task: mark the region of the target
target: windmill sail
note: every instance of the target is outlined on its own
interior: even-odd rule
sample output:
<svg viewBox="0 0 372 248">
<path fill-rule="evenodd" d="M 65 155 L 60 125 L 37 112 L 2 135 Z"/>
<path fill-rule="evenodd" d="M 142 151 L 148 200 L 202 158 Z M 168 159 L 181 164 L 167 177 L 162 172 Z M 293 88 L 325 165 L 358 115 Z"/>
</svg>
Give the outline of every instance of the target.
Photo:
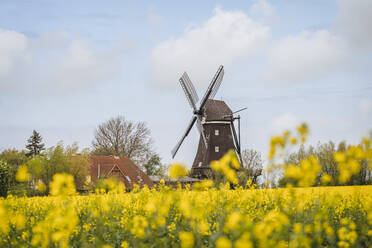
<svg viewBox="0 0 372 248">
<path fill-rule="evenodd" d="M 193 110 L 193 115 L 183 135 L 171 152 L 173 159 L 195 123 L 200 134 L 199 144 L 191 170 L 190 176 L 200 178 L 209 178 L 215 176 L 210 166 L 211 162 L 219 159 L 231 149 L 235 150 L 241 162 L 240 148 L 240 138 L 238 138 L 234 125 L 234 114 L 225 102 L 213 99 L 220 87 L 224 74 L 224 67 L 221 65 L 215 74 L 197 108 L 197 104 L 199 99 L 195 89 L 187 73 L 183 73 L 179 81 L 189 103 Z"/>
<path fill-rule="evenodd" d="M 222 82 L 222 81 L 224 74 L 224 70 L 221 70 L 221 72 L 218 76 L 216 80 L 216 83 L 212 90 L 210 95 L 209 98 L 209 99 L 213 99 L 215 96 Z"/>
<path fill-rule="evenodd" d="M 196 91 L 194 86 L 189 77 L 187 73 L 185 72 L 181 78 L 186 84 L 186 86 L 189 92 L 190 92 L 193 99 L 196 104 L 199 100 L 199 98 Z"/>
<path fill-rule="evenodd" d="M 241 153 L 239 140 L 238 139 L 234 124 L 235 123 L 231 122 L 231 128 L 233 135 L 234 141 L 238 155 L 239 154 Z"/>
<path fill-rule="evenodd" d="M 179 81 L 183 89 L 187 99 L 190 105 L 194 110 L 194 111 L 198 110 L 196 108 L 196 104 L 198 100 L 198 96 L 197 95 L 194 87 L 186 72 L 185 71 Z"/>
<path fill-rule="evenodd" d="M 215 95 L 218 88 L 215 91 L 214 89 L 216 85 L 221 83 L 224 73 L 223 66 L 221 65 L 214 76 L 206 92 L 201 101 L 199 109 L 200 110 L 203 108 L 206 102 L 209 98 L 213 90 L 214 92 Z"/>
<path fill-rule="evenodd" d="M 181 145 L 186 137 L 189 133 L 193 126 L 197 118 L 196 116 L 193 116 L 184 134 L 180 140 L 177 144 L 172 150 L 171 152 L 172 154 L 172 158 L 174 158 Z"/>
</svg>

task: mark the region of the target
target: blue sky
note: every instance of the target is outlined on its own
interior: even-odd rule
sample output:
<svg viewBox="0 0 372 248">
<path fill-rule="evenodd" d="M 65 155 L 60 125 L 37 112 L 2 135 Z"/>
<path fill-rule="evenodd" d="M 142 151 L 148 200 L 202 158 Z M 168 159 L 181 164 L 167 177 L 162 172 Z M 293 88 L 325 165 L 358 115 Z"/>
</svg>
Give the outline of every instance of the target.
<svg viewBox="0 0 372 248">
<path fill-rule="evenodd" d="M 170 151 L 183 133 L 191 116 L 191 111 L 178 83 L 179 76 L 186 69 L 201 96 L 219 65 L 225 65 L 225 77 L 215 99 L 224 99 L 233 110 L 245 107 L 249 108 L 242 113 L 242 142 L 244 148 L 251 148 L 266 153 L 270 136 L 304 121 L 309 124 L 311 132 L 310 143 L 345 140 L 351 143 L 357 142 L 372 129 L 372 92 L 371 75 L 372 35 L 369 31 L 372 17 L 372 2 L 367 0 L 349 1 L 262 1 L 24 1 L 1 0 L 0 5 L 0 142 L 0 149 L 12 147 L 22 149 L 34 128 L 40 132 L 49 147 L 62 140 L 67 144 L 77 141 L 81 147 L 89 147 L 97 125 L 119 114 L 130 120 L 146 122 L 151 129 L 155 148 L 165 162 L 171 161 Z M 177 154 L 176 160 L 192 164 L 199 135 L 195 127 Z"/>
</svg>

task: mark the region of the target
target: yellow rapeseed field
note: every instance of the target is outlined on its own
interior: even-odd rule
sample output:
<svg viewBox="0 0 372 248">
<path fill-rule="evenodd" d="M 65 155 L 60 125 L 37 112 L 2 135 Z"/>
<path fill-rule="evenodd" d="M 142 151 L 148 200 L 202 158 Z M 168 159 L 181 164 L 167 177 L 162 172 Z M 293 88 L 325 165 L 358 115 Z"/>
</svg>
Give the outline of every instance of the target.
<svg viewBox="0 0 372 248">
<path fill-rule="evenodd" d="M 71 196 L 65 195 L 28 198 L 15 198 L 9 197 L 0 201 L 0 227 L 1 247 L 139 247 L 290 247 L 316 247 L 323 246 L 346 247 L 371 247 L 372 237 L 372 186 L 322 187 L 271 189 L 242 189 L 230 190 L 228 186 L 220 189 L 206 188 L 198 190 L 179 189 L 174 190 L 162 185 L 159 190 L 144 189 L 137 192 L 123 193 L 117 192 L 84 196 Z"/>
<path fill-rule="evenodd" d="M 284 171 L 285 176 L 297 183 L 280 189 L 261 189 L 237 187 L 231 191 L 229 183 L 215 188 L 212 181 L 207 180 L 191 187 L 172 189 L 162 183 L 154 189 L 137 188 L 126 194 L 123 185 L 112 182 L 108 183 L 109 192 L 99 190 L 87 196 L 76 195 L 72 176 L 64 174 L 56 174 L 50 186 L 51 196 L 29 198 L 25 197 L 0 199 L 0 247 L 180 247 L 184 248 L 195 247 L 241 248 L 258 247 L 372 247 L 372 186 L 311 187 L 319 170 L 319 164 L 313 156 L 301 161 L 299 166 L 287 166 Z M 340 166 L 340 182 L 343 182 L 358 171 L 358 159 L 371 159 L 371 150 L 370 141 L 365 138 L 363 146 L 350 147 L 346 152 L 334 154 Z M 299 137 L 295 137 L 288 133 L 272 138 L 269 155 L 271 167 L 280 166 L 273 160 L 289 144 L 296 144 L 298 140 L 305 141 L 307 132 L 306 125 L 298 128 Z M 236 182 L 235 169 L 239 167 L 233 153 L 229 153 L 220 160 L 213 163 L 212 167 L 216 170 L 224 173 L 231 183 Z M 185 171 L 176 165 L 170 171 L 178 176 L 182 175 Z M 27 169 L 22 168 L 17 177 L 27 180 Z"/>
</svg>

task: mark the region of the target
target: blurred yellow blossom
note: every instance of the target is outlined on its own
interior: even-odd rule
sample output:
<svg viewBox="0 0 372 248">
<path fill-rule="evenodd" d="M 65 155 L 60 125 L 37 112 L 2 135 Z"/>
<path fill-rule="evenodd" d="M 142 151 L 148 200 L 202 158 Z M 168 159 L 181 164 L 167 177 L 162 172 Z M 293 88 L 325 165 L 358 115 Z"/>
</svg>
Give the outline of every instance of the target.
<svg viewBox="0 0 372 248">
<path fill-rule="evenodd" d="M 135 217 L 134 215 L 133 222 L 131 230 L 130 228 L 131 233 L 140 238 L 143 238 L 145 234 L 145 229 L 148 225 L 148 222 L 146 218 L 142 216 L 138 215 L 136 215 Z"/>
<path fill-rule="evenodd" d="M 224 236 L 221 236 L 217 239 L 216 244 L 216 248 L 230 248 L 232 247 L 232 243 L 228 238 Z"/>
<path fill-rule="evenodd" d="M 332 177 L 328 174 L 327 175 L 326 173 L 322 175 L 321 181 L 323 185 L 327 185 L 328 184 L 332 181 Z"/>
<path fill-rule="evenodd" d="M 184 248 L 190 248 L 194 247 L 194 237 L 192 233 L 190 232 L 185 232 L 183 231 L 179 233 L 179 238 L 181 242 L 181 247 Z"/>
<path fill-rule="evenodd" d="M 301 141 L 302 143 L 306 142 L 307 137 L 309 133 L 309 131 L 308 126 L 304 123 L 301 124 L 301 125 L 297 127 L 297 130 L 301 137 Z"/>
<path fill-rule="evenodd" d="M 316 157 L 312 156 L 309 157 L 300 161 L 300 166 L 298 166 L 294 164 L 289 165 L 285 167 L 285 177 L 297 181 L 298 186 L 303 187 L 308 187 L 314 185 L 316 181 L 317 175 L 321 170 L 320 166 Z"/>
<path fill-rule="evenodd" d="M 178 163 L 175 163 L 171 165 L 169 169 L 169 177 L 172 178 L 177 178 L 185 176 L 187 176 L 188 173 L 187 172 L 186 166 Z"/>
<path fill-rule="evenodd" d="M 50 184 L 50 194 L 54 196 L 61 195 L 74 195 L 76 192 L 74 181 L 74 179 L 72 175 L 66 174 L 55 174 L 51 183 Z"/>
<path fill-rule="evenodd" d="M 28 169 L 26 165 L 21 165 L 18 170 L 16 176 L 16 180 L 19 182 L 27 182 L 29 180 L 30 176 L 28 172 Z"/>
<path fill-rule="evenodd" d="M 128 248 L 129 246 L 128 242 L 124 241 L 123 241 L 120 246 L 122 248 Z"/>
<path fill-rule="evenodd" d="M 39 192 L 43 193 L 45 192 L 47 188 L 45 184 L 44 184 L 42 180 L 38 180 L 35 186 L 36 186 L 36 188 Z"/>
</svg>

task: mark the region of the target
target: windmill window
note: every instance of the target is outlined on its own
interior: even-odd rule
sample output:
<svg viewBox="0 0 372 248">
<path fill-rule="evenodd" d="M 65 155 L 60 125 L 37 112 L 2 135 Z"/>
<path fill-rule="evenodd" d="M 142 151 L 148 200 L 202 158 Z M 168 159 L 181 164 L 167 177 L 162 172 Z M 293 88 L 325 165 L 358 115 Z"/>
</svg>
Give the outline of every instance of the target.
<svg viewBox="0 0 372 248">
<path fill-rule="evenodd" d="M 125 177 L 129 183 L 130 181 L 131 183 L 131 180 L 129 176 L 125 176 Z"/>
<path fill-rule="evenodd" d="M 215 152 L 219 152 L 219 146 L 215 146 Z"/>
<path fill-rule="evenodd" d="M 218 136 L 219 134 L 219 130 L 217 128 L 215 131 L 215 135 Z"/>
<path fill-rule="evenodd" d="M 201 167 L 202 166 L 202 162 L 199 162 L 198 167 Z"/>
</svg>

